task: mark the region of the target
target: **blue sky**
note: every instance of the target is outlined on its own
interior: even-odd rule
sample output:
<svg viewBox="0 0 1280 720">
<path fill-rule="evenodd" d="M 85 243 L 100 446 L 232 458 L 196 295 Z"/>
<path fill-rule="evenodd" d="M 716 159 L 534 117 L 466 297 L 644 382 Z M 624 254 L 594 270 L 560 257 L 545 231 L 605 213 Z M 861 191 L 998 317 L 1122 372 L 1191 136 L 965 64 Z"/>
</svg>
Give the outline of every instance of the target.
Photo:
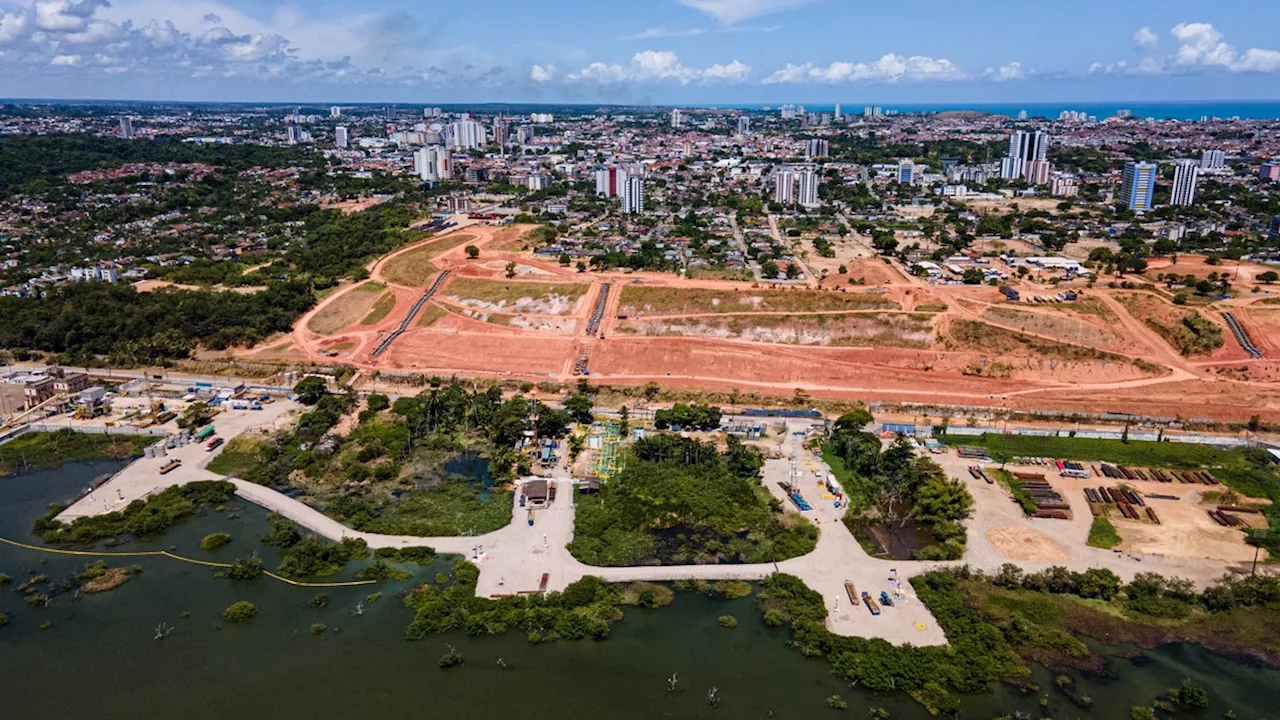
<svg viewBox="0 0 1280 720">
<path fill-rule="evenodd" d="M 1243 99 L 1280 99 L 1280 3 L 1273 0 L 1071 0 L 1052 3 L 1033 0 L 920 0 L 892 3 L 851 0 L 386 0 L 374 3 L 346 0 L 0 0 L 0 96 L 17 97 L 407 103 L 494 102 L 677 103 L 822 103 L 1106 101 Z"/>
</svg>

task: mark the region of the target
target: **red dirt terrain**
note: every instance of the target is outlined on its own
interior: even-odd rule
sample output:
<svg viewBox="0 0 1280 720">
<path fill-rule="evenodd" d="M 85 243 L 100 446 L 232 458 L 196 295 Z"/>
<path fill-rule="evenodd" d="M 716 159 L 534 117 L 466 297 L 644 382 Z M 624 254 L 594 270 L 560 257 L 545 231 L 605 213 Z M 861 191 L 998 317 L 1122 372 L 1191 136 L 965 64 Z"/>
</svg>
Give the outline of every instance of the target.
<svg viewBox="0 0 1280 720">
<path fill-rule="evenodd" d="M 1243 420 L 1254 414 L 1280 421 L 1280 307 L 1237 300 L 1198 310 L 1220 324 L 1222 309 L 1232 310 L 1268 357 L 1249 361 L 1224 324 L 1224 347 L 1207 356 L 1183 357 L 1115 297 L 1131 291 L 1087 290 L 1082 304 L 1005 303 L 993 287 L 927 285 L 878 259 L 861 261 L 868 286 L 778 287 L 763 283 L 692 279 L 657 273 L 580 273 L 522 250 L 530 226 L 498 228 L 466 222 L 463 227 L 398 250 L 370 265 L 370 281 L 340 288 L 300 319 L 289 342 L 245 353 L 259 358 L 299 356 L 316 363 L 346 363 L 371 371 L 568 381 L 582 358 L 595 382 L 619 385 L 659 384 L 691 388 L 737 389 L 791 396 L 799 389 L 818 397 L 1073 410 Z M 352 293 L 394 293 L 395 307 L 371 325 L 354 324 L 323 336 L 307 326 L 320 313 L 322 329 L 370 304 Z M 371 355 L 376 344 L 399 325 L 438 272 L 451 274 L 409 327 L 381 357 Z M 598 330 L 589 338 L 585 331 L 606 282 L 612 285 Z M 882 330 L 864 347 L 846 331 L 873 323 Z M 1152 294 L 1159 315 L 1186 310 Z M 484 298 L 459 298 L 449 287 L 459 281 Z M 413 287 L 389 283 L 383 270 L 395 263 L 393 278 L 413 278 Z M 1176 272 L 1195 272 L 1201 268 L 1189 258 L 1180 258 Z M 580 288 L 548 305 L 547 297 L 575 286 Z M 479 258 L 467 258 L 465 244 L 480 248 Z"/>
</svg>

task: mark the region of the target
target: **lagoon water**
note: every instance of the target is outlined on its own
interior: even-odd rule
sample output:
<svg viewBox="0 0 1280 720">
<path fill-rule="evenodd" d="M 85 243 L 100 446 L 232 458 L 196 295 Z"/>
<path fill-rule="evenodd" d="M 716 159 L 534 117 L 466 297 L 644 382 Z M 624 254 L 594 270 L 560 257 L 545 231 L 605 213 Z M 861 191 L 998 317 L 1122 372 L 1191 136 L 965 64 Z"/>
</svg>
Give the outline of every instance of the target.
<svg viewBox="0 0 1280 720">
<path fill-rule="evenodd" d="M 307 606 L 317 590 L 289 586 L 266 578 L 242 583 L 216 578 L 212 569 L 163 558 L 117 559 L 109 565 L 139 564 L 143 572 L 115 591 L 79 598 L 57 596 L 48 608 L 30 609 L 14 588 L 33 572 L 64 579 L 92 558 L 61 556 L 0 545 L 0 571 L 15 576 L 14 584 L 0 590 L 0 608 L 10 619 L 0 631 L 0 717 L 183 718 L 453 717 L 458 718 L 759 718 L 866 717 L 869 707 L 885 707 L 893 718 L 929 718 L 919 706 L 904 696 L 875 696 L 846 686 L 828 672 L 825 662 L 806 659 L 788 646 L 788 631 L 765 628 L 751 598 L 729 602 L 681 592 L 670 607 L 650 611 L 630 607 L 607 641 L 529 645 L 520 633 L 478 639 L 454 633 L 411 644 L 401 636 L 412 615 L 394 595 L 416 581 L 326 590 L 331 599 L 323 610 Z M 1231 661 L 1184 644 L 1130 655 L 1131 648 L 1110 648 L 1112 679 L 1077 678 L 1083 693 L 1095 698 L 1092 712 L 1078 709 L 1053 687 L 1047 670 L 1035 669 L 1040 692 L 1025 694 L 1007 686 L 965 701 L 961 718 L 988 718 L 1020 710 L 1032 717 L 1126 718 L 1131 705 L 1148 701 L 1188 676 L 1209 688 L 1213 705 L 1199 717 L 1219 717 L 1230 708 L 1242 719 L 1274 716 L 1280 691 L 1280 672 Z M 257 542 L 267 526 L 265 511 L 251 505 L 186 521 L 155 542 L 131 542 L 114 550 L 174 548 L 186 556 L 227 561 L 256 550 L 270 569 L 277 561 L 276 551 Z M 69 498 L 110 464 L 75 465 L 0 479 L 0 536 L 31 543 L 30 526 L 50 502 Z M 259 615 L 244 625 L 224 626 L 221 610 L 239 599 L 257 604 Z M 219 530 L 233 535 L 232 545 L 210 554 L 198 549 L 200 537 Z M 466 656 L 464 667 L 441 671 L 435 661 L 451 644 Z M 840 692 L 851 706 L 843 715 L 824 708 L 825 697 Z M 385 595 L 357 617 L 352 610 L 374 590 Z M 718 627 L 717 616 L 735 614 L 741 625 L 733 631 Z M 167 639 L 154 641 L 154 628 L 163 621 L 176 628 Z M 704 698 L 710 687 L 718 687 L 721 703 L 713 710 Z M 678 672 L 679 692 L 667 694 L 667 678 Z M 447 567 L 443 564 L 417 570 L 421 579 Z M 329 627 L 321 636 L 309 632 L 316 621 Z M 1047 692 L 1050 706 L 1042 713 L 1038 701 Z"/>
</svg>

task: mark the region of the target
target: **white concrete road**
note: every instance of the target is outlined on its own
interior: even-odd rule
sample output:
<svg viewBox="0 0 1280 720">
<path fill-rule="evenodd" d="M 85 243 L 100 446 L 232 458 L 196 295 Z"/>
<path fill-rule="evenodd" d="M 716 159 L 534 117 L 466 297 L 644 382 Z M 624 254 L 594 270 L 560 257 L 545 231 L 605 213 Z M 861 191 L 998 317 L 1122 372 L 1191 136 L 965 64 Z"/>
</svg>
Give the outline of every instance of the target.
<svg viewBox="0 0 1280 720">
<path fill-rule="evenodd" d="M 222 477 L 203 468 L 221 451 L 209 452 L 203 443 L 194 442 L 168 451 L 166 457 L 140 458 L 122 470 L 108 482 L 78 500 L 56 518 L 66 523 L 79 517 L 103 514 L 123 509 L 130 503 L 171 486 L 203 480 L 216 480 Z M 248 432 L 258 432 L 275 428 L 285 414 L 301 410 L 302 406 L 293 401 L 283 400 L 266 404 L 262 410 L 252 411 L 227 410 L 218 414 L 213 421 L 217 431 L 216 435 L 228 440 Z M 171 459 L 182 460 L 182 466 L 162 476 L 158 470 Z M 176 424 L 172 421 L 162 428 L 172 433 L 178 432 Z M 163 438 L 156 438 L 157 444 Z"/>
</svg>

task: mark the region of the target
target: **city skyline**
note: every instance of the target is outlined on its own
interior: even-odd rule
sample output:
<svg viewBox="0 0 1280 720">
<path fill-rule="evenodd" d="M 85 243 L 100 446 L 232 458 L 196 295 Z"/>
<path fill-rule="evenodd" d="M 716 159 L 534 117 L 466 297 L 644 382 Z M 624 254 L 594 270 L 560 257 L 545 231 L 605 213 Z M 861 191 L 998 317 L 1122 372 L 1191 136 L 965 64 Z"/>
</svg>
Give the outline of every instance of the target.
<svg viewBox="0 0 1280 720">
<path fill-rule="evenodd" d="M 1092 0 L 1061 7 L 1026 8 L 1005 0 L 984 3 L 982 11 L 934 0 L 907 7 L 879 7 L 835 0 L 656 0 L 643 6 L 596 6 L 580 0 L 550 0 L 534 10 L 513 0 L 497 0 L 482 7 L 423 8 L 405 0 L 388 0 L 372 10 L 334 2 L 253 4 L 238 0 L 179 2 L 170 0 L 0 0 L 0 65 L 8 73 L 6 94 L 12 97 L 170 101 L 495 102 L 676 105 L 874 100 L 879 103 L 1179 101 L 1277 99 L 1276 80 L 1280 78 L 1280 43 L 1266 32 L 1280 17 L 1280 9 L 1264 2 L 1236 0 L 1205 7 L 1185 0 L 1117 6 Z"/>
</svg>

